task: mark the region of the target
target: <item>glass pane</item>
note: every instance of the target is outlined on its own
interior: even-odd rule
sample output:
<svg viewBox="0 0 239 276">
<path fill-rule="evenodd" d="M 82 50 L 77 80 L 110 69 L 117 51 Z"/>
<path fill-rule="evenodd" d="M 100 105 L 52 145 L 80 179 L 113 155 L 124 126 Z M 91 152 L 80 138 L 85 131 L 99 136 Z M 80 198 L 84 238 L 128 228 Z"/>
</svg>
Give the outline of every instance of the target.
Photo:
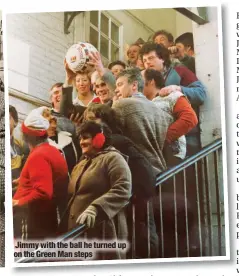
<svg viewBox="0 0 239 276">
<path fill-rule="evenodd" d="M 109 43 L 107 39 L 106 39 L 102 36 L 101 35 L 100 46 L 100 51 L 103 56 L 107 58 L 108 58 L 108 48 L 109 50 L 108 43 Z"/>
<path fill-rule="evenodd" d="M 98 27 L 98 11 L 90 11 L 90 22 L 97 27 Z"/>
<path fill-rule="evenodd" d="M 113 23 L 111 25 L 111 38 L 114 42 L 119 43 L 119 27 L 117 26 Z"/>
<path fill-rule="evenodd" d="M 112 44 L 111 45 L 111 61 L 114 61 L 119 59 L 119 48 Z"/>
<path fill-rule="evenodd" d="M 107 68 L 109 63 L 109 60 L 102 56 L 101 55 L 101 59 L 104 67 Z"/>
<path fill-rule="evenodd" d="M 90 28 L 90 42 L 94 47 L 95 45 L 96 50 L 98 47 L 98 32 L 91 27 Z"/>
<path fill-rule="evenodd" d="M 109 36 L 109 31 L 108 33 L 109 25 L 109 20 L 105 15 L 101 13 L 101 31 L 108 36 Z"/>
</svg>

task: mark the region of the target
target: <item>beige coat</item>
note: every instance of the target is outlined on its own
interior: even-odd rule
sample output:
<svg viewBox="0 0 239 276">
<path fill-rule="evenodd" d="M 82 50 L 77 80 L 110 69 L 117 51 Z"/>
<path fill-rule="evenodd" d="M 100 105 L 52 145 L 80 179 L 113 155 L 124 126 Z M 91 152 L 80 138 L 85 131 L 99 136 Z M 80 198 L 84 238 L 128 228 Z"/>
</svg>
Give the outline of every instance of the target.
<svg viewBox="0 0 239 276">
<path fill-rule="evenodd" d="M 102 241 L 103 228 L 105 228 L 105 239 L 116 240 L 127 240 L 128 234 L 124 207 L 128 202 L 131 196 L 131 175 L 129 167 L 123 156 L 112 147 L 111 147 L 106 150 L 101 152 L 91 160 L 85 159 L 79 162 L 73 170 L 69 187 L 69 193 L 73 195 L 70 201 L 68 225 L 68 230 L 69 230 L 77 226 L 76 221 L 79 215 L 90 205 L 92 205 L 97 208 L 98 212 L 97 220 L 106 219 L 106 222 L 88 231 L 88 238 L 100 239 Z M 113 258 L 123 258 L 124 254 L 119 253 L 117 249 L 116 251 L 106 255 L 106 259 Z"/>
</svg>

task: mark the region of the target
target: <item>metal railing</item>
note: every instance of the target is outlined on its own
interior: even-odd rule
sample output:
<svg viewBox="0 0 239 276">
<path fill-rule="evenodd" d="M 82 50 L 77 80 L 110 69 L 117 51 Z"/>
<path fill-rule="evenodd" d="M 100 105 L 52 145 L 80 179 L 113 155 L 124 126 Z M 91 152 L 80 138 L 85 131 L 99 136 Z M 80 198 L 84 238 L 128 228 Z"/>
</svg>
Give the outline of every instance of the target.
<svg viewBox="0 0 239 276">
<path fill-rule="evenodd" d="M 146 203 L 146 211 L 147 217 L 145 223 L 147 228 L 146 243 L 147 250 L 143 257 L 137 252 L 137 236 L 141 230 L 137 226 L 137 212 L 135 204 L 130 203 L 127 207 L 130 209 L 130 219 L 132 220 L 130 234 L 131 249 L 126 258 L 149 258 L 159 257 L 163 258 L 170 257 L 189 257 L 212 256 L 220 256 L 225 255 L 224 220 L 223 195 L 223 182 L 220 176 L 221 171 L 218 167 L 222 164 L 219 159 L 222 146 L 222 140 L 218 139 L 204 148 L 196 154 L 186 159 L 178 165 L 164 172 L 157 177 L 156 185 L 158 190 L 158 195 Z M 59 238 L 59 242 L 70 239 L 75 239 L 87 233 L 87 227 L 84 225 L 80 225 Z M 156 255 L 152 253 L 152 244 L 155 248 L 155 244 L 151 243 L 152 229 L 152 220 L 150 226 L 150 210 L 154 211 L 153 217 L 159 241 L 156 245 L 159 251 Z M 36 261 L 40 261 L 32 258 L 22 258 L 16 261 L 19 263 Z M 143 241 L 141 240 L 140 246 L 143 246 Z"/>
<path fill-rule="evenodd" d="M 180 164 L 162 173 L 157 179 L 157 185 L 159 185 L 159 199 L 162 203 L 166 184 L 166 190 L 173 194 L 174 221 L 171 222 L 174 227 L 174 245 L 165 252 L 165 243 L 166 237 L 162 235 L 168 232 L 168 228 L 165 230 L 163 216 L 163 208 L 167 208 L 167 206 L 161 206 L 161 223 L 160 227 L 161 237 L 161 257 L 178 257 L 207 256 L 220 256 L 225 255 L 224 222 L 223 191 L 222 170 L 219 170 L 219 154 L 222 148 L 222 140 L 219 139 L 204 148 L 196 154 L 186 159 Z M 178 196 L 180 201 L 181 206 L 180 218 L 178 215 L 179 212 L 177 202 Z M 181 229 L 179 229 L 179 221 L 183 219 L 185 224 L 181 223 Z M 168 242 L 172 236 L 167 235 Z"/>
</svg>

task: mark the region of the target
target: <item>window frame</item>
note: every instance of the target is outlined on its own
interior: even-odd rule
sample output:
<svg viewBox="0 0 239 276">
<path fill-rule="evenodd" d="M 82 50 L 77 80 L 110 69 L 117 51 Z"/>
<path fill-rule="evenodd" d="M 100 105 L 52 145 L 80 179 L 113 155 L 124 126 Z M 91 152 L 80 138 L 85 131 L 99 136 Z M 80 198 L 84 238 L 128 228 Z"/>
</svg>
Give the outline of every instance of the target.
<svg viewBox="0 0 239 276">
<path fill-rule="evenodd" d="M 110 14 L 110 12 L 97 10 L 98 14 L 98 27 L 91 23 L 90 20 L 90 11 L 87 12 L 86 19 L 88 23 L 87 26 L 89 26 L 87 35 L 88 39 L 87 39 L 90 43 L 90 28 L 91 28 L 98 33 L 98 43 L 97 48 L 101 54 L 103 60 L 108 62 L 109 63 L 113 61 L 112 59 L 111 52 L 112 45 L 119 49 L 119 55 L 118 59 L 122 60 L 123 54 L 123 25 Z M 101 17 L 102 13 L 109 20 L 108 29 L 108 35 L 101 31 Z M 111 37 L 111 27 L 112 23 L 118 27 L 119 33 L 119 40 L 117 44 Z M 103 55 L 101 49 L 100 45 L 101 43 L 101 36 L 107 40 L 108 42 L 108 58 Z"/>
</svg>

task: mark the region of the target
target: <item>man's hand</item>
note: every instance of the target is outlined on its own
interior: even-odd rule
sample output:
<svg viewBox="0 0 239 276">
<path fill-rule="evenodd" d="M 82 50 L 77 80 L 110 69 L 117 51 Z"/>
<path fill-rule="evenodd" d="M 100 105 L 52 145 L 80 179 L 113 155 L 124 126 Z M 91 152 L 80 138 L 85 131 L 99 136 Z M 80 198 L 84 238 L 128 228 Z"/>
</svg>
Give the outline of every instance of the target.
<svg viewBox="0 0 239 276">
<path fill-rule="evenodd" d="M 72 113 L 70 117 L 70 119 L 76 126 L 76 127 L 80 125 L 81 123 L 81 117 L 79 113 Z"/>
<path fill-rule="evenodd" d="M 171 93 L 175 91 L 179 91 L 182 92 L 181 87 L 176 85 L 170 85 L 168 86 L 167 86 L 161 89 L 159 93 L 159 96 L 163 97 L 167 96 Z"/>
<path fill-rule="evenodd" d="M 178 52 L 178 48 L 175 46 L 170 46 L 172 47 L 168 47 L 169 52 L 172 54 L 176 54 Z"/>
<path fill-rule="evenodd" d="M 175 46 L 172 46 L 168 48 L 169 52 L 170 52 L 170 56 L 173 58 L 180 58 L 180 53 L 179 49 Z"/>
<path fill-rule="evenodd" d="M 64 85 L 69 86 L 67 85 L 72 85 L 73 83 L 73 81 L 76 75 L 76 73 L 75 73 L 69 69 L 69 67 L 66 61 L 66 59 L 64 59 L 64 66 L 66 74 L 65 82 Z"/>
<path fill-rule="evenodd" d="M 95 69 L 99 74 L 102 77 L 105 71 L 105 69 L 102 62 L 101 57 L 99 52 L 90 52 L 89 54 L 90 60 L 87 64 L 95 67 Z"/>
</svg>

